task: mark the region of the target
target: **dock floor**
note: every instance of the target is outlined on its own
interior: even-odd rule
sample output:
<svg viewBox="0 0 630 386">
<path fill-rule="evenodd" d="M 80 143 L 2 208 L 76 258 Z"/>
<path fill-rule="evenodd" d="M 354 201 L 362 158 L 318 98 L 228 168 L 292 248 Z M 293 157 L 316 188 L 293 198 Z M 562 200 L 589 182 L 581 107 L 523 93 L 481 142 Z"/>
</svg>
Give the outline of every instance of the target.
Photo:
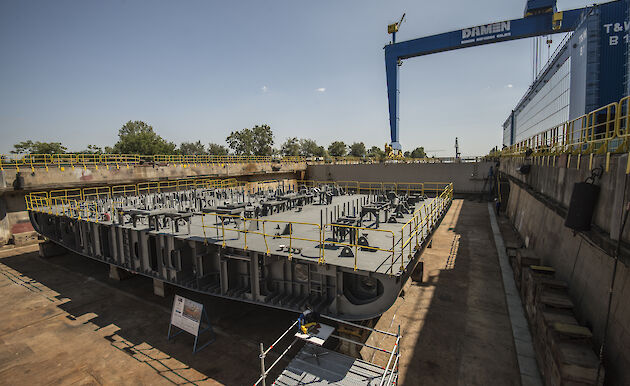
<svg viewBox="0 0 630 386">
<path fill-rule="evenodd" d="M 401 324 L 401 348 L 400 385 L 520 385 L 520 376 L 498 258 L 490 223 L 487 202 L 480 203 L 476 201 L 458 199 L 454 201 L 449 211 L 433 237 L 433 247 L 424 252 L 424 272 L 423 283 L 409 281 L 404 288 L 404 293 L 380 319 L 375 328 L 392 331 Z M 361 353 L 366 360 L 385 365 L 387 360 L 386 356 L 364 348 Z M 375 333 L 367 341 L 384 348 L 394 343 L 392 339 Z"/>
<path fill-rule="evenodd" d="M 192 353 L 194 337 L 183 333 L 170 341 L 166 339 L 173 298 L 172 291 L 165 299 L 154 295 L 152 280 L 138 275 L 120 282 L 108 279 L 108 265 L 71 253 L 46 259 L 38 258 L 37 245 L 23 248 L 0 250 L 0 346 L 0 385 L 34 384 L 133 385 L 184 385 L 242 385 L 251 384 L 260 374 L 258 354 L 260 341 L 268 344 L 294 321 L 295 314 L 265 307 L 222 299 L 178 289 L 177 293 L 205 305 L 217 336 L 216 341 L 196 354 Z M 201 334 L 200 343 L 206 342 Z"/>
</svg>

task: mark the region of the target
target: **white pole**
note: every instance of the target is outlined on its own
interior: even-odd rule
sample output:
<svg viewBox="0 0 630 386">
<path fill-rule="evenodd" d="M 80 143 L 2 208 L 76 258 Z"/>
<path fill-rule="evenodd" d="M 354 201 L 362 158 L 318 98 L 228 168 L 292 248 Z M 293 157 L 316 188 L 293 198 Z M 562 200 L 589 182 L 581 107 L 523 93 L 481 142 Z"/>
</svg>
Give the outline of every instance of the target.
<svg viewBox="0 0 630 386">
<path fill-rule="evenodd" d="M 266 375 L 264 359 L 265 357 L 265 353 L 263 345 L 263 343 L 260 343 L 260 349 L 261 353 L 260 357 L 261 361 L 261 370 L 262 386 L 266 386 Z"/>
</svg>

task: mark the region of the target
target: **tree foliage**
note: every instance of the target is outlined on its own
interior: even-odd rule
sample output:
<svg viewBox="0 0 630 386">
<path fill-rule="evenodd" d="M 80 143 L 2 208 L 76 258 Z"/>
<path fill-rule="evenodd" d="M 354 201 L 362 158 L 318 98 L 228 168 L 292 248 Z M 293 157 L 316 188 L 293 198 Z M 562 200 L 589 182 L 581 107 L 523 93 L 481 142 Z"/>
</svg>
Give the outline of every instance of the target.
<svg viewBox="0 0 630 386">
<path fill-rule="evenodd" d="M 235 154 L 249 156 L 253 155 L 258 156 L 267 156 L 272 155 L 273 151 L 272 147 L 274 143 L 272 129 L 267 125 L 260 126 L 256 125 L 253 129 L 246 128 L 238 131 L 232 131 L 230 135 L 226 138 L 229 148 L 233 150 Z"/>
<path fill-rule="evenodd" d="M 366 148 L 364 143 L 362 142 L 354 142 L 350 147 L 350 155 L 354 157 L 364 157 L 366 154 Z"/>
<path fill-rule="evenodd" d="M 180 145 L 179 150 L 179 152 L 183 155 L 202 155 L 206 154 L 206 152 L 205 145 L 201 143 L 202 142 L 198 140 L 197 142 L 184 142 Z"/>
<path fill-rule="evenodd" d="M 280 150 L 282 155 L 287 156 L 298 156 L 300 153 L 300 144 L 298 140 L 298 138 L 294 137 L 292 138 L 288 138 L 282 145 Z"/>
<path fill-rule="evenodd" d="M 300 139 L 300 155 L 307 157 L 324 157 L 326 154 L 326 150 L 323 146 L 319 146 L 314 140 L 310 139 Z"/>
<path fill-rule="evenodd" d="M 88 145 L 86 149 L 80 152 L 80 153 L 85 154 L 103 154 L 103 148 L 96 145 Z"/>
<path fill-rule="evenodd" d="M 344 142 L 340 141 L 334 141 L 329 145 L 328 150 L 329 154 L 334 157 L 341 157 L 346 155 L 347 151 L 347 147 Z"/>
<path fill-rule="evenodd" d="M 141 121 L 129 121 L 119 129 L 119 141 L 111 148 L 112 152 L 120 154 L 137 154 L 144 155 L 167 154 L 174 154 L 176 147 L 174 143 L 166 141 L 154 131 L 153 127 Z"/>
<path fill-rule="evenodd" d="M 232 131 L 226 140 L 230 149 L 232 149 L 235 154 L 240 155 L 244 155 L 248 156 L 253 155 L 253 140 L 254 142 L 253 133 L 251 130 L 246 128 L 239 131 Z"/>
<path fill-rule="evenodd" d="M 16 154 L 22 154 L 26 153 L 35 154 L 58 154 L 67 152 L 65 151 L 68 149 L 59 142 L 44 142 L 27 140 L 13 145 L 15 149 L 10 152 Z"/>
<path fill-rule="evenodd" d="M 208 149 L 207 153 L 211 155 L 223 156 L 228 155 L 228 150 L 225 146 L 213 143 L 209 143 L 208 145 Z"/>
<path fill-rule="evenodd" d="M 410 156 L 412 158 L 426 158 L 426 154 L 424 148 L 425 147 L 418 147 L 411 151 Z"/>
<path fill-rule="evenodd" d="M 380 148 L 376 146 L 372 146 L 367 152 L 368 157 L 373 158 L 380 160 L 384 158 L 385 156 L 385 151 Z"/>
</svg>

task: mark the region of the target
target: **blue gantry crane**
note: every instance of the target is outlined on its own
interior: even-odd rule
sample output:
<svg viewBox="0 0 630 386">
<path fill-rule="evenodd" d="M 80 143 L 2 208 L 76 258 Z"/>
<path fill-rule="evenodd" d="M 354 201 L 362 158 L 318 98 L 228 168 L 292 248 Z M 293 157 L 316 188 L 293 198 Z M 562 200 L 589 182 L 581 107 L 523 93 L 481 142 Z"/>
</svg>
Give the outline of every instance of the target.
<svg viewBox="0 0 630 386">
<path fill-rule="evenodd" d="M 584 8 L 558 12 L 556 8 L 556 0 L 528 0 L 524 12 L 524 18 L 497 22 L 400 42 L 396 42 L 396 35 L 405 15 L 397 22 L 388 26 L 388 33 L 392 34 L 392 43 L 385 46 L 385 56 L 391 139 L 391 148 L 397 152 L 401 150 L 399 134 L 398 114 L 398 68 L 404 59 L 464 48 L 506 41 L 573 31 L 589 7 Z"/>
</svg>

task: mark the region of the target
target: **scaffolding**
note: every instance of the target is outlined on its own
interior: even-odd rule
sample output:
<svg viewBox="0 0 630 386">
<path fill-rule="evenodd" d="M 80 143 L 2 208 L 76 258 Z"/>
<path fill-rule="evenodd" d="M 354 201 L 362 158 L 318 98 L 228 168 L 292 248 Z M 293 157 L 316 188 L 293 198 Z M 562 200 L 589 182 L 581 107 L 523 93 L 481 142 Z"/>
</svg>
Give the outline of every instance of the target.
<svg viewBox="0 0 630 386">
<path fill-rule="evenodd" d="M 343 325 L 351 326 L 369 332 L 394 337 L 396 341 L 390 350 L 351 339 L 333 333 L 329 336 L 344 342 L 378 351 L 389 355 L 387 363 L 385 367 L 330 350 L 299 337 L 299 324 L 297 320 L 272 343 L 266 350 L 260 342 L 260 357 L 261 375 L 253 386 L 266 386 L 267 378 L 276 365 L 288 354 L 291 349 L 301 343 L 305 343 L 289 364 L 278 377 L 273 384 L 280 385 L 297 385 L 307 383 L 311 385 L 325 384 L 350 385 L 362 384 L 369 385 L 388 386 L 397 384 L 399 371 L 400 353 L 399 345 L 402 337 L 399 325 L 396 333 L 380 330 L 328 316 L 323 315 L 319 317 Z M 282 341 L 288 337 L 294 337 L 293 341 L 284 349 L 273 363 L 267 369 L 265 361 L 271 351 Z M 307 359 L 314 358 L 314 362 Z"/>
</svg>

